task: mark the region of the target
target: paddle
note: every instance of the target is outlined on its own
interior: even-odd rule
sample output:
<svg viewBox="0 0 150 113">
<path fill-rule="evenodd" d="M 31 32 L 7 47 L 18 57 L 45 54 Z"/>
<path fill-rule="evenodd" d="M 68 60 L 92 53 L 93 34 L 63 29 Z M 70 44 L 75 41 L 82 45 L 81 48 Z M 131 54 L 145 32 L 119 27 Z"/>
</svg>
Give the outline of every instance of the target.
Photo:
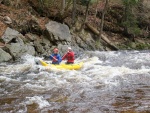
<svg viewBox="0 0 150 113">
<path fill-rule="evenodd" d="M 54 60 L 58 61 L 56 58 L 51 55 L 50 55 Z"/>
<path fill-rule="evenodd" d="M 67 53 L 63 55 L 62 60 L 65 55 L 66 57 L 66 55 L 69 51 Z"/>
</svg>

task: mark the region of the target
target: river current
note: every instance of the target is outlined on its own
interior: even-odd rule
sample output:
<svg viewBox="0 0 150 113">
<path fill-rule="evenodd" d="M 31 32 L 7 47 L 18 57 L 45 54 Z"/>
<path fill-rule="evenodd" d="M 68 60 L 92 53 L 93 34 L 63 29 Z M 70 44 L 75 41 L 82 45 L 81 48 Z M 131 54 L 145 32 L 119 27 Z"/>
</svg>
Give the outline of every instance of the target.
<svg viewBox="0 0 150 113">
<path fill-rule="evenodd" d="M 150 51 L 148 50 L 146 51 L 114 51 L 110 52 L 88 51 L 81 55 L 76 59 L 76 63 L 79 62 L 84 62 L 84 66 L 79 70 L 64 70 L 56 69 L 49 67 L 45 67 L 38 65 L 36 65 L 34 61 L 35 57 L 28 55 L 23 56 L 19 62 L 11 64 L 9 63 L 1 63 L 0 66 L 0 113 L 150 113 Z"/>
</svg>

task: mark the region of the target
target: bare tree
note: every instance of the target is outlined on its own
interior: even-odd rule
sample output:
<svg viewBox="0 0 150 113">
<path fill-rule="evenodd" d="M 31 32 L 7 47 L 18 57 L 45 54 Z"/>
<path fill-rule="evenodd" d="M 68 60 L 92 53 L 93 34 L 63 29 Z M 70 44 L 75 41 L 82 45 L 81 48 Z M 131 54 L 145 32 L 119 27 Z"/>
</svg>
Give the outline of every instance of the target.
<svg viewBox="0 0 150 113">
<path fill-rule="evenodd" d="M 63 16 L 64 12 L 66 3 L 66 0 L 62 0 L 62 11 L 61 13 Z"/>
<path fill-rule="evenodd" d="M 104 8 L 102 12 L 102 15 L 100 27 L 99 38 L 100 39 L 103 31 L 104 19 L 108 6 L 109 2 L 109 0 L 105 0 L 105 4 Z"/>
<path fill-rule="evenodd" d="M 87 21 L 87 19 L 89 7 L 91 0 L 88 0 L 86 6 L 86 10 L 84 18 L 83 23 L 81 26 L 80 31 L 84 28 L 85 24 Z"/>
<path fill-rule="evenodd" d="M 98 4 L 99 0 L 97 0 L 96 4 L 95 15 L 95 19 L 94 19 L 96 23 L 97 10 L 98 6 Z"/>
<path fill-rule="evenodd" d="M 91 0 L 88 0 L 88 2 L 86 8 L 85 18 L 84 19 L 83 24 L 85 24 L 87 20 L 88 13 L 89 7 Z"/>
</svg>

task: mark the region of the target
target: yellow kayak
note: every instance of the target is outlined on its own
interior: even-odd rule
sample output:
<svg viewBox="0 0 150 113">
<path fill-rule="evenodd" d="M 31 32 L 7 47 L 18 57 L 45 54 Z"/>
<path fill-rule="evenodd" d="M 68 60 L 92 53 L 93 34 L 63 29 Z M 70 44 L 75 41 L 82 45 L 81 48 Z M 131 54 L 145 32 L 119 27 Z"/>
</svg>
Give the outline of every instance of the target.
<svg viewBox="0 0 150 113">
<path fill-rule="evenodd" d="M 81 62 L 77 64 L 58 64 L 60 65 L 49 64 L 45 62 L 42 60 L 40 60 L 40 62 L 42 65 L 43 66 L 49 66 L 60 69 L 64 69 L 73 70 L 77 70 L 81 69 L 82 65 L 83 67 L 83 62 Z"/>
</svg>

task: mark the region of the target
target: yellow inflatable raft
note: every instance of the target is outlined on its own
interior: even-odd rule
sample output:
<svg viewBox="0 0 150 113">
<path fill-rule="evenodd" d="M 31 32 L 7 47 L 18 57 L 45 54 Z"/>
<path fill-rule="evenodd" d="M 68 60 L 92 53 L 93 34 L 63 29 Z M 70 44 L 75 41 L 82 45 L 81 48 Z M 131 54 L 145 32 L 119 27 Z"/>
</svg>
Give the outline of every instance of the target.
<svg viewBox="0 0 150 113">
<path fill-rule="evenodd" d="M 49 64 L 45 62 L 42 60 L 40 60 L 41 65 L 44 66 L 49 66 L 60 69 L 64 69 L 73 70 L 77 70 L 81 69 L 82 65 L 83 67 L 83 62 L 81 62 L 77 64 L 58 64 L 60 65 Z"/>
</svg>

